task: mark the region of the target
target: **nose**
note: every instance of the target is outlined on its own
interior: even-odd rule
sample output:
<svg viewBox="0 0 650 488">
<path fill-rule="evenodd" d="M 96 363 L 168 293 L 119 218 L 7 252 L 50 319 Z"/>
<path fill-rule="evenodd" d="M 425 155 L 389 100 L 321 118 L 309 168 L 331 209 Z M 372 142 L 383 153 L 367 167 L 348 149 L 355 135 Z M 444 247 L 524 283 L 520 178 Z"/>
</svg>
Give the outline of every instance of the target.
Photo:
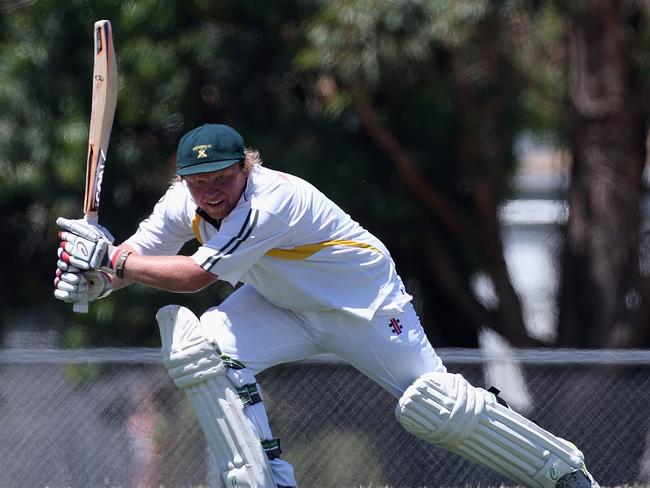
<svg viewBox="0 0 650 488">
<path fill-rule="evenodd" d="M 204 196 L 207 197 L 219 196 L 222 192 L 218 186 L 218 185 L 213 184 L 208 187 L 204 192 Z"/>
</svg>

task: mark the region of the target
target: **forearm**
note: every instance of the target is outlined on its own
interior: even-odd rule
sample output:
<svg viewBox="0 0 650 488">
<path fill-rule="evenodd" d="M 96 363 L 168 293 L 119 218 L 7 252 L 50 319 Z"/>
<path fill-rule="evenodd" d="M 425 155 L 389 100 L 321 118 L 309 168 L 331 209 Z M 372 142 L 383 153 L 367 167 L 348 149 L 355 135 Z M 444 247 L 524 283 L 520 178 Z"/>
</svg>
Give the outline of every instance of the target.
<svg viewBox="0 0 650 488">
<path fill-rule="evenodd" d="M 123 267 L 123 279 L 115 279 L 114 286 L 122 287 L 134 282 L 172 292 L 185 293 L 199 291 L 217 280 L 217 276 L 204 270 L 197 265 L 190 256 L 148 256 L 140 255 L 135 253 L 130 254 Z"/>
<path fill-rule="evenodd" d="M 113 291 L 121 289 L 134 283 L 135 281 L 124 278 L 119 278 L 113 275 L 112 275 L 111 279 L 112 283 L 112 287 Z M 124 251 L 129 251 L 136 254 L 138 253 L 130 246 L 126 244 L 120 244 L 118 247 Z"/>
</svg>

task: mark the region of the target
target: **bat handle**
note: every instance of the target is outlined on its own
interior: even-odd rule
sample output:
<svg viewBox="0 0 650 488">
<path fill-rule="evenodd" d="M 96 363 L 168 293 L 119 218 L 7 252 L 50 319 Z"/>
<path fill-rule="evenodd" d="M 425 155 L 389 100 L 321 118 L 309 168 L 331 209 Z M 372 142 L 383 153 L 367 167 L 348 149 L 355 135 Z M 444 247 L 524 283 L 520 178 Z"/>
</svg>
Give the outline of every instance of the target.
<svg viewBox="0 0 650 488">
<path fill-rule="evenodd" d="M 89 309 L 87 300 L 82 300 L 84 301 L 75 302 L 73 305 L 73 311 L 77 313 L 87 314 Z"/>
<path fill-rule="evenodd" d="M 73 311 L 77 313 L 87 314 L 89 309 L 88 302 L 87 298 L 76 302 L 73 305 Z M 94 223 L 96 224 L 98 221 L 97 212 L 87 213 L 83 216 L 87 222 Z"/>
</svg>

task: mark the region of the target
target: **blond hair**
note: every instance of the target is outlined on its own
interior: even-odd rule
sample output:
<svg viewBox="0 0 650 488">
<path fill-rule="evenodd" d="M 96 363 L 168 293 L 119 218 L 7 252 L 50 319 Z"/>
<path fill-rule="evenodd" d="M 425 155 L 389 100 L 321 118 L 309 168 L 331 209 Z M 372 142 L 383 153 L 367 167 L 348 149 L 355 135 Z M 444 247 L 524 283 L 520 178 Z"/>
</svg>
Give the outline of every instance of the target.
<svg viewBox="0 0 650 488">
<path fill-rule="evenodd" d="M 244 169 L 245 173 L 249 175 L 255 166 L 261 166 L 263 163 L 259 151 L 255 149 L 251 148 L 245 148 Z"/>
<path fill-rule="evenodd" d="M 251 148 L 245 148 L 245 158 L 237 164 L 241 164 L 246 175 L 250 174 L 254 167 L 259 166 L 263 164 L 259 151 L 255 149 Z M 174 173 L 171 178 L 170 184 L 172 184 L 182 180 L 184 178 Z"/>
</svg>

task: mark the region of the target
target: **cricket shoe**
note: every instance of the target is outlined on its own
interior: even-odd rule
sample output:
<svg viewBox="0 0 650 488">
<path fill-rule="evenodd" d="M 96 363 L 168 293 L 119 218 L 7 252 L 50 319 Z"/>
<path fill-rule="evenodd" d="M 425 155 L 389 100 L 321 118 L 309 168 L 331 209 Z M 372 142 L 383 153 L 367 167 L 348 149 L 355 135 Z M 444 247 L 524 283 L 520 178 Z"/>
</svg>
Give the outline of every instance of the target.
<svg viewBox="0 0 650 488">
<path fill-rule="evenodd" d="M 581 470 L 563 476 L 555 485 L 556 488 L 600 488 L 599 484 L 594 479 L 584 466 Z"/>
</svg>

